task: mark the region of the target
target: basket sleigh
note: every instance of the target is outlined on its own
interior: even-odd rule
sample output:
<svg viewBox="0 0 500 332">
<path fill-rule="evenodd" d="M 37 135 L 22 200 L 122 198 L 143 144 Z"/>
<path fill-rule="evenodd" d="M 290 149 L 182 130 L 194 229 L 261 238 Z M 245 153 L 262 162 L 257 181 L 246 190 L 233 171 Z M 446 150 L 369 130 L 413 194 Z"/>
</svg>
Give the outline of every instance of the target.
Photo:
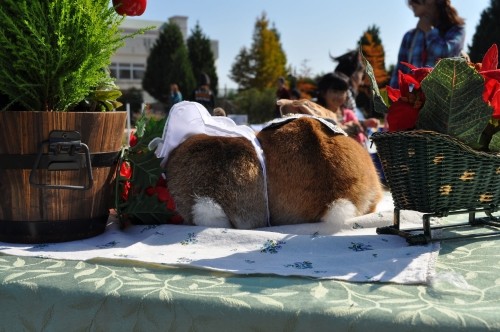
<svg viewBox="0 0 500 332">
<path fill-rule="evenodd" d="M 471 227 L 480 226 L 491 228 L 488 232 L 451 236 L 445 238 L 471 237 L 500 234 L 500 221 L 492 214 L 500 209 L 500 155 L 477 151 L 464 144 L 451 136 L 432 131 L 417 130 L 400 132 L 380 132 L 372 134 L 371 139 L 376 145 L 378 154 L 382 164 L 383 171 L 394 201 L 394 225 L 377 228 L 377 234 L 395 234 L 405 237 L 409 244 L 424 244 L 434 240 L 445 239 L 433 237 L 433 230 L 454 227 Z M 411 210 L 423 213 L 423 228 L 402 230 L 400 226 L 400 210 Z M 444 217 L 454 214 L 468 214 L 468 222 L 459 224 L 440 226 L 431 226 L 431 217 Z M 484 213 L 486 217 L 476 218 L 478 212 Z"/>
</svg>

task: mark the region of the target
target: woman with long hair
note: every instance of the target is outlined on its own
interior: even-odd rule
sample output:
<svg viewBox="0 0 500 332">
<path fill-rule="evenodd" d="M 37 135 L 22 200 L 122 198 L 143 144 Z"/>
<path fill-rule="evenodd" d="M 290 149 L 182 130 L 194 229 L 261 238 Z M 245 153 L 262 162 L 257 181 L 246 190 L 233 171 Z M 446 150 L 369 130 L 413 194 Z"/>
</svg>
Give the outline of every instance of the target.
<svg viewBox="0 0 500 332">
<path fill-rule="evenodd" d="M 394 88 L 398 88 L 398 72 L 408 73 L 409 69 L 400 62 L 404 62 L 409 63 L 417 67 L 434 67 L 438 60 L 442 58 L 460 56 L 463 50 L 465 39 L 465 20 L 459 16 L 457 11 L 451 4 L 451 0 L 408 0 L 408 4 L 415 16 L 419 19 L 416 27 L 405 33 L 399 51 L 397 64 L 391 78 L 390 85 Z"/>
</svg>

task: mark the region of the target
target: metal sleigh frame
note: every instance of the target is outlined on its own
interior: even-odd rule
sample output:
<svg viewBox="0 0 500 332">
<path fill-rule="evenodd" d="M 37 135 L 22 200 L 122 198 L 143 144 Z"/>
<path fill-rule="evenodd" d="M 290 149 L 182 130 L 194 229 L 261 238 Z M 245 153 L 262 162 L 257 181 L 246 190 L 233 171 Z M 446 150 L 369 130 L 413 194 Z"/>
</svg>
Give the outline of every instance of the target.
<svg viewBox="0 0 500 332">
<path fill-rule="evenodd" d="M 405 238 L 410 245 L 421 245 L 434 241 L 456 239 L 491 236 L 496 235 L 500 235 L 500 218 L 492 215 L 497 209 L 487 208 L 480 208 L 471 210 L 460 210 L 448 212 L 446 214 L 440 213 L 427 213 L 423 215 L 423 228 L 400 229 L 400 209 L 394 209 L 394 214 L 393 225 L 382 227 L 376 229 L 377 234 L 387 234 L 398 235 Z M 433 237 L 432 230 L 449 229 L 461 229 L 465 227 L 474 228 L 473 227 L 490 227 L 491 231 L 443 237 Z M 460 214 L 468 214 L 468 222 L 456 223 L 445 225 L 432 226 L 430 221 L 432 217 L 445 217 L 449 215 L 457 215 Z M 476 213 L 484 212 L 486 217 L 476 218 Z M 420 232 L 417 234 L 414 232 Z"/>
</svg>

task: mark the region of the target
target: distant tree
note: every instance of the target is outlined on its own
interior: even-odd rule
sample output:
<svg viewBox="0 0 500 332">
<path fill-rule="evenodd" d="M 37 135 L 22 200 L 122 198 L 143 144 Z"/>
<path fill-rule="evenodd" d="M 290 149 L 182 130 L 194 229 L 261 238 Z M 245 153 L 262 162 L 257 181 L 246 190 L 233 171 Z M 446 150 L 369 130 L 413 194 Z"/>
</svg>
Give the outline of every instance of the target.
<svg viewBox="0 0 500 332">
<path fill-rule="evenodd" d="M 254 67 L 254 61 L 250 52 L 247 48 L 243 47 L 238 54 L 235 61 L 232 66 L 229 77 L 238 84 L 239 88 L 243 90 L 247 89 L 251 87 L 255 76 Z"/>
<path fill-rule="evenodd" d="M 272 119 L 273 119 L 273 111 L 275 107 L 276 100 L 275 89 L 268 88 L 264 89 L 252 88 L 239 92 L 235 98 L 234 102 L 239 111 L 236 113 L 243 114 L 248 114 L 248 123 L 263 123 Z"/>
<path fill-rule="evenodd" d="M 287 73 L 286 65 L 287 59 L 282 47 L 279 34 L 275 27 L 269 27 L 269 21 L 264 13 L 256 20 L 252 44 L 250 49 L 242 48 L 231 68 L 230 78 L 238 84 L 240 89 L 256 88 L 258 89 L 275 88 L 277 79 L 281 76 L 286 77 Z"/>
<path fill-rule="evenodd" d="M 168 22 L 163 25 L 158 38 L 152 48 L 147 60 L 147 66 L 142 83 L 143 89 L 149 93 L 154 98 L 164 104 L 169 104 L 170 83 L 177 83 L 183 95 L 189 95 L 195 87 L 195 82 L 190 62 L 188 56 L 188 52 L 180 28 L 174 22 Z"/>
<path fill-rule="evenodd" d="M 301 62 L 300 67 L 300 69 L 298 73 L 299 77 L 305 78 L 312 77 L 313 74 L 312 73 L 313 71 L 309 64 L 310 60 L 309 59 L 305 59 Z"/>
<path fill-rule="evenodd" d="M 494 44 L 500 45 L 500 0 L 490 0 L 490 6 L 483 11 L 481 15 L 480 20 L 476 28 L 475 34 L 473 36 L 472 43 L 469 47 L 468 52 L 472 62 L 481 62 L 484 55 L 489 48 Z"/>
<path fill-rule="evenodd" d="M 214 55 L 211 46 L 211 41 L 202 31 L 200 25 L 197 23 L 190 36 L 187 40 L 188 53 L 194 77 L 196 79 L 200 78 L 201 73 L 206 73 L 210 78 L 210 86 L 214 94 L 217 95 L 218 85 L 218 78 L 215 65 Z"/>
<path fill-rule="evenodd" d="M 317 89 L 316 82 L 311 78 L 306 77 L 302 77 L 297 80 L 296 87 L 299 91 L 301 95 L 301 98 L 310 99 L 312 99 L 315 95 Z"/>
<path fill-rule="evenodd" d="M 380 36 L 379 28 L 375 25 L 373 25 L 366 30 L 363 35 L 360 39 L 359 44 L 361 45 L 361 49 L 364 56 L 373 68 L 374 73 L 377 83 L 378 87 L 385 87 L 390 79 L 389 74 L 385 67 L 385 53 Z"/>
<path fill-rule="evenodd" d="M 132 112 L 140 112 L 141 110 L 142 105 L 144 101 L 143 98 L 142 91 L 134 87 L 124 90 L 122 90 L 122 95 L 117 100 L 123 104 L 119 109 L 121 111 L 125 111 L 126 107 L 126 104 L 129 104 Z"/>
</svg>

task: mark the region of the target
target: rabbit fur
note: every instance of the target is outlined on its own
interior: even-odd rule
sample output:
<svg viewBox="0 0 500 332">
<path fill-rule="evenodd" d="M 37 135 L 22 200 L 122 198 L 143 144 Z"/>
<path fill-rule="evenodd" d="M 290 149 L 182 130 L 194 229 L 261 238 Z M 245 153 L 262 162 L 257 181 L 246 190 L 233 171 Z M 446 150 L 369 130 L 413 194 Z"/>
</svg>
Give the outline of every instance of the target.
<svg viewBox="0 0 500 332">
<path fill-rule="evenodd" d="M 165 165 L 167 185 L 176 203 L 177 210 L 187 224 L 244 229 L 253 229 L 267 226 L 288 225 L 307 223 L 330 223 L 333 231 L 345 219 L 376 211 L 377 204 L 382 198 L 382 189 L 375 167 L 366 149 L 353 139 L 333 132 L 320 122 L 310 117 L 302 117 L 280 126 L 262 129 L 257 136 L 265 155 L 265 173 L 262 167 L 254 147 L 248 139 L 241 137 L 223 137 L 198 134 L 191 136 L 172 151 Z"/>
</svg>

